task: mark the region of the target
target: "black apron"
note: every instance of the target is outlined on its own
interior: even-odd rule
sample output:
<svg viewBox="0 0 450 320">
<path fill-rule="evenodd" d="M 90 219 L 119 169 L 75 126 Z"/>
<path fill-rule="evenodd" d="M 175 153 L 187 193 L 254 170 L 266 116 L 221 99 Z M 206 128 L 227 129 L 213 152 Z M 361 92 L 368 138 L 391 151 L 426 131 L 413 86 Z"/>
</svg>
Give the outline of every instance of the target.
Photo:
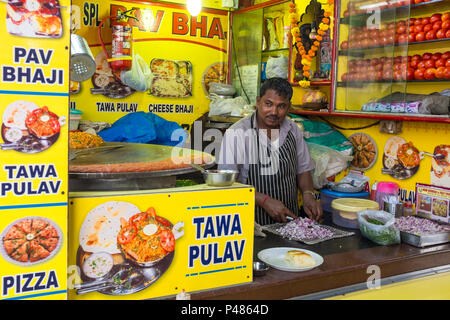
<svg viewBox="0 0 450 320">
<path fill-rule="evenodd" d="M 271 154 L 270 146 L 267 146 L 265 161 L 261 162 L 260 155 L 264 153 L 263 146 L 260 146 L 259 139 L 259 129 L 254 127 L 254 123 L 256 111 L 251 118 L 251 125 L 252 129 L 256 129 L 257 144 L 256 149 L 258 153 L 256 164 L 249 163 L 249 170 L 247 184 L 254 186 L 256 191 L 269 196 L 282 202 L 293 213 L 298 216 L 299 211 L 298 200 L 297 177 L 297 169 L 298 167 L 296 142 L 293 133 L 289 131 L 285 141 L 282 146 L 278 150 L 272 150 L 272 152 L 278 152 L 278 155 Z M 255 205 L 255 219 L 258 224 L 264 225 L 276 223 L 263 208 Z M 267 171 L 270 167 L 279 169 L 274 173 L 266 175 L 260 173 Z"/>
</svg>

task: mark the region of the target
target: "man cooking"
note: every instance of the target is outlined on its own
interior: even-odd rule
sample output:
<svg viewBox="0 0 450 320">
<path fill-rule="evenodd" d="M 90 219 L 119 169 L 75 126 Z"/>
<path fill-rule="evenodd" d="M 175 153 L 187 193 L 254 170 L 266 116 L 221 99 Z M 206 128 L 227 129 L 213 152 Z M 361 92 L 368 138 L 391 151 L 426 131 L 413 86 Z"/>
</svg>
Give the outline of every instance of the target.
<svg viewBox="0 0 450 320">
<path fill-rule="evenodd" d="M 291 102 L 293 91 L 291 86 L 287 80 L 280 78 L 272 78 L 265 81 L 261 87 L 260 94 L 256 102 L 256 111 L 252 114 L 236 123 L 227 130 L 222 142 L 218 165 L 219 169 L 236 170 L 240 171 L 237 181 L 254 186 L 256 192 L 255 197 L 255 219 L 258 224 L 263 225 L 279 222 L 286 222 L 288 217 L 296 218 L 299 214 L 298 195 L 298 188 L 302 193 L 304 212 L 313 220 L 319 220 L 322 215 L 322 209 L 319 203 L 315 200 L 311 172 L 314 168 L 314 164 L 311 158 L 302 133 L 294 122 L 286 118 Z"/>
</svg>

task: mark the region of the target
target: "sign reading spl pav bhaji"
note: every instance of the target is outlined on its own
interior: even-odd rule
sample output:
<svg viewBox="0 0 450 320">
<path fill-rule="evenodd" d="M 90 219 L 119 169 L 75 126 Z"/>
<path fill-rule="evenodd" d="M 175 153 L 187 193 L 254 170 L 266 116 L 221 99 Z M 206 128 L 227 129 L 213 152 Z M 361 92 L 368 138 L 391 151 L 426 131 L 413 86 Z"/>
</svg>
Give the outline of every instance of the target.
<svg viewBox="0 0 450 320">
<path fill-rule="evenodd" d="M 79 84 L 71 97 L 71 107 L 83 111 L 83 119 L 95 121 L 104 121 L 112 123 L 126 114 L 141 111 L 154 113 L 168 120 L 189 125 L 209 110 L 210 101 L 207 97 L 210 83 L 215 82 L 225 83 L 227 78 L 228 26 L 228 11 L 205 9 L 196 17 L 190 16 L 184 5 L 161 3 L 154 2 L 146 4 L 122 1 L 113 1 L 107 4 L 99 1 L 84 2 L 73 1 L 79 13 L 75 23 L 77 27 L 76 33 L 87 40 L 96 62 L 96 71 L 92 78 Z M 125 12 L 128 17 L 124 19 L 132 26 L 132 70 L 126 74 L 115 69 L 107 61 L 111 56 L 112 28 L 110 18 Z M 101 37 L 106 49 L 102 47 L 97 30 L 101 26 Z"/>
</svg>

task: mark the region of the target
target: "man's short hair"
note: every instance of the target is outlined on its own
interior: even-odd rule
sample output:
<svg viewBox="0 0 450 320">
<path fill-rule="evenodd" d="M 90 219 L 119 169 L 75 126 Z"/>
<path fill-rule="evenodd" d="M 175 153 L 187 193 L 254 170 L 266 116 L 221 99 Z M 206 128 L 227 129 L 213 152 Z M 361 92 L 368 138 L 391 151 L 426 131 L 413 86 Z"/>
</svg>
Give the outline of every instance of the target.
<svg viewBox="0 0 450 320">
<path fill-rule="evenodd" d="M 264 96 L 265 92 L 270 89 L 275 91 L 278 95 L 288 99 L 291 100 L 293 94 L 293 90 L 291 85 L 290 84 L 287 80 L 282 78 L 274 77 L 275 78 L 266 79 L 263 83 L 260 89 L 260 97 Z"/>
</svg>

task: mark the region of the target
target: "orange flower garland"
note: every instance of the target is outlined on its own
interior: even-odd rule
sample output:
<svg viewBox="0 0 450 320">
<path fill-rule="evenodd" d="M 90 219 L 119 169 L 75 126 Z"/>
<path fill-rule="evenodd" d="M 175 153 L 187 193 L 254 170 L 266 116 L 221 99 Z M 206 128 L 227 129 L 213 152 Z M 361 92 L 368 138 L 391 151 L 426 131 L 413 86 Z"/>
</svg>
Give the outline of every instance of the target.
<svg viewBox="0 0 450 320">
<path fill-rule="evenodd" d="M 323 39 L 323 36 L 329 28 L 331 12 L 331 8 L 329 7 L 333 5 L 334 0 L 327 0 L 327 4 L 324 6 L 328 7 L 330 11 L 324 10 L 324 17 L 319 25 L 316 38 L 311 47 L 307 52 L 303 44 L 301 39 L 300 30 L 298 26 L 299 21 L 299 17 L 296 11 L 296 7 L 295 3 L 290 3 L 289 8 L 291 28 L 291 32 L 297 48 L 298 52 L 302 58 L 301 60 L 303 76 L 305 80 L 309 80 L 311 76 L 311 68 L 310 68 L 312 60 L 319 48 L 320 43 Z M 305 81 L 303 80 L 300 82 L 305 83 Z"/>
</svg>

